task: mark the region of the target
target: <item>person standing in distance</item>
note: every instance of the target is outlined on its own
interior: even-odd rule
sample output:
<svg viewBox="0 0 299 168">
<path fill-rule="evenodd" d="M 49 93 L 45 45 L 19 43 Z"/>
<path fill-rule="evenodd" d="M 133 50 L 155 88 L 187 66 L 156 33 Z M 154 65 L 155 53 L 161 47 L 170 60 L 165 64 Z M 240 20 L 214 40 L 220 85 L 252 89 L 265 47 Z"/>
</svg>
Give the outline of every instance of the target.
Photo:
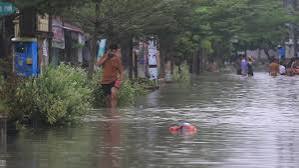
<svg viewBox="0 0 299 168">
<path fill-rule="evenodd" d="M 247 76 L 248 74 L 248 63 L 247 58 L 244 54 L 242 57 L 241 64 L 241 73 L 243 76 Z"/>
<path fill-rule="evenodd" d="M 107 106 L 112 108 L 116 108 L 117 104 L 117 95 L 119 88 L 120 90 L 121 82 L 124 78 L 123 68 L 121 58 L 120 49 L 117 44 L 113 44 L 109 46 L 109 50 L 104 55 L 97 63 L 97 65 L 103 66 L 103 74 L 101 82 L 102 87 L 106 100 Z"/>
<path fill-rule="evenodd" d="M 269 66 L 269 75 L 272 76 L 277 76 L 279 73 L 279 68 L 278 59 L 274 58 L 272 61 L 272 62 Z"/>
</svg>

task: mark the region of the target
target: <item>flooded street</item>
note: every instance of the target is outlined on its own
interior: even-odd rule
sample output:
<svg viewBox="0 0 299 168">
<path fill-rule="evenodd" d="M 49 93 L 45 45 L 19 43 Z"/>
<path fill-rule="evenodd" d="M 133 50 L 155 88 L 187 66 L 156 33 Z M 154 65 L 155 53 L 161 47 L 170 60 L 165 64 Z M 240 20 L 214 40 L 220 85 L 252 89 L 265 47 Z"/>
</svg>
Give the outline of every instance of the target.
<svg viewBox="0 0 299 168">
<path fill-rule="evenodd" d="M 118 111 L 96 110 L 85 118 L 83 124 L 74 128 L 66 128 L 25 130 L 16 135 L 8 135 L 6 145 L 1 145 L 0 168 L 118 168 L 235 168 L 297 168 L 299 163 L 299 77 L 287 77 L 281 76 L 273 78 L 266 73 L 259 72 L 252 79 L 229 74 L 206 74 L 201 76 L 189 85 L 167 84 L 160 89 L 144 97 L 140 97 L 134 108 L 119 109 Z M 175 135 L 169 134 L 168 127 L 179 120 L 186 120 L 198 126 L 199 130 L 197 134 L 192 136 Z"/>
</svg>

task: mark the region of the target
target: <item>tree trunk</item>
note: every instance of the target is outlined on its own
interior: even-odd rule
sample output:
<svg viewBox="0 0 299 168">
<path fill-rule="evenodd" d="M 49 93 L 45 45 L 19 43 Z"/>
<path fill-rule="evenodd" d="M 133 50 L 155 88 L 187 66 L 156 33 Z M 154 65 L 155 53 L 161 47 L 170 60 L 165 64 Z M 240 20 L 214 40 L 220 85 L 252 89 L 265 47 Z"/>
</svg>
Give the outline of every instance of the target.
<svg viewBox="0 0 299 168">
<path fill-rule="evenodd" d="M 200 63 L 200 59 L 201 59 L 200 57 L 202 49 L 200 47 L 197 52 L 195 52 L 197 53 L 193 55 L 192 68 L 192 72 L 197 75 L 201 74 L 200 73 L 200 66 L 201 68 Z"/>
<path fill-rule="evenodd" d="M 94 68 L 96 60 L 97 53 L 96 49 L 97 51 L 97 42 L 98 30 L 97 30 L 99 26 L 99 22 L 100 8 L 101 0 L 97 0 L 95 5 L 95 13 L 96 13 L 94 32 L 92 37 L 91 48 L 91 56 L 89 64 L 89 69 L 88 74 L 89 78 L 92 78 L 94 72 Z"/>
<path fill-rule="evenodd" d="M 129 39 L 128 47 L 128 51 L 129 65 L 129 79 L 132 79 L 133 77 L 133 39 L 131 36 Z"/>
<path fill-rule="evenodd" d="M 133 56 L 133 64 L 134 78 L 138 78 L 138 58 L 136 53 L 134 51 Z"/>
<path fill-rule="evenodd" d="M 160 75 L 160 78 L 164 78 L 165 76 L 165 59 L 167 56 L 167 52 L 164 48 L 160 47 L 160 51 L 161 50 L 159 57 L 160 55 L 160 73 L 159 71 Z"/>
<path fill-rule="evenodd" d="M 170 60 L 171 66 L 171 73 L 173 76 L 174 72 L 174 64 L 175 66 L 174 61 L 174 57 L 172 56 Z"/>
<path fill-rule="evenodd" d="M 204 54 L 206 54 L 205 49 L 202 48 L 201 50 L 201 54 L 200 54 L 198 59 L 199 69 L 197 75 L 198 75 L 202 72 L 204 71 L 205 65 L 205 59 L 206 55 Z"/>
<path fill-rule="evenodd" d="M 297 30 L 295 27 L 293 31 L 294 31 L 294 57 L 298 57 L 297 53 L 298 51 L 298 40 L 297 39 L 298 35 Z"/>
<path fill-rule="evenodd" d="M 261 58 L 261 50 L 262 49 L 258 48 L 258 54 L 257 58 L 260 62 Z"/>
<path fill-rule="evenodd" d="M 8 56 L 8 46 L 6 32 L 6 17 L 2 17 L 2 37 L 3 43 L 2 41 L 3 45 L 3 52 L 4 58 L 7 58 Z"/>
<path fill-rule="evenodd" d="M 272 59 L 270 55 L 269 50 L 267 47 L 265 50 L 264 48 L 264 51 L 266 55 L 268 60 L 270 61 Z"/>
<path fill-rule="evenodd" d="M 13 56 L 11 52 L 12 45 L 11 40 L 12 35 L 13 37 L 14 31 L 14 26 L 12 22 L 12 21 L 14 17 L 12 16 L 3 16 L 1 20 L 2 22 L 2 31 L 1 33 L 2 37 L 1 41 L 2 45 L 2 52 L 0 58 L 2 57 L 4 59 L 3 63 L 4 67 L 1 67 L 0 69 L 3 68 L 4 73 L 3 71 L 5 77 L 12 75 L 13 71 Z"/>
</svg>

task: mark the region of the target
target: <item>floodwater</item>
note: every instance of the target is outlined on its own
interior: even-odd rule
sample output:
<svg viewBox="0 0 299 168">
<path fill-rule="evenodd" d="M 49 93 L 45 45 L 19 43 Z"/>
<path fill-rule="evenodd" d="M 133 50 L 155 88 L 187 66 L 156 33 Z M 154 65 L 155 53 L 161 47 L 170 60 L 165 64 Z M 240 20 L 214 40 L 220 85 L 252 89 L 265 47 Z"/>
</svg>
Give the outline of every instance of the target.
<svg viewBox="0 0 299 168">
<path fill-rule="evenodd" d="M 251 78 L 242 77 L 230 74 L 205 74 L 195 80 L 189 85 L 167 84 L 160 89 L 144 97 L 140 97 L 135 107 L 110 111 L 105 109 L 92 111 L 90 115 L 86 116 L 82 125 L 72 128 L 67 128 L 24 130 L 17 135 L 7 137 L 6 143 L 1 145 L 0 168 L 295 168 L 299 167 L 299 77 L 285 77 L 281 76 L 274 78 L 262 72 Z M 186 120 L 198 126 L 199 130 L 196 135 L 172 135 L 167 128 L 178 120 Z"/>
</svg>

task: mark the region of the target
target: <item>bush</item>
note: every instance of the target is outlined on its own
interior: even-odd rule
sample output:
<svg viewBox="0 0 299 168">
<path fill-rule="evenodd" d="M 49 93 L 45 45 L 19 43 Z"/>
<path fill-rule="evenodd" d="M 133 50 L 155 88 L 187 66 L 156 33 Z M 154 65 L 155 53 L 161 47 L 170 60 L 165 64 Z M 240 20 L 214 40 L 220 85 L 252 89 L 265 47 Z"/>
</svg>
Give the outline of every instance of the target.
<svg viewBox="0 0 299 168">
<path fill-rule="evenodd" d="M 36 78 L 28 78 L 24 79 L 18 77 L 12 78 L 6 81 L 0 80 L 0 111 L 7 111 L 9 119 L 12 122 L 22 121 L 24 118 L 28 118 L 29 120 L 42 123 L 46 125 L 56 125 L 67 124 L 77 120 L 89 110 L 92 104 L 96 107 L 105 107 L 105 100 L 100 82 L 102 73 L 100 69 L 94 76 L 92 80 L 87 80 L 87 75 L 85 71 L 79 68 L 73 68 L 67 65 L 61 65 L 58 67 L 48 67 L 40 77 Z M 152 81 L 141 79 L 131 81 L 127 80 L 123 81 L 118 97 L 119 106 L 132 105 L 135 101 L 136 96 L 146 93 L 146 88 L 150 88 L 155 85 Z"/>
<path fill-rule="evenodd" d="M 126 81 L 123 81 L 121 87 L 117 96 L 118 96 L 118 105 L 121 106 L 131 105 L 134 104 L 137 93 L 137 87 L 133 87 L 135 86 L 128 80 L 124 80 Z"/>
<path fill-rule="evenodd" d="M 5 83 L 4 78 L 1 74 L 0 77 L 0 91 L 4 85 L 4 81 Z"/>
<path fill-rule="evenodd" d="M 10 121 L 14 122 L 22 118 L 24 116 L 23 115 L 22 111 L 16 110 L 14 109 L 20 109 L 23 107 L 18 107 L 19 105 L 18 100 L 16 97 L 17 90 L 18 86 L 22 85 L 23 83 L 22 79 L 19 78 L 15 76 L 11 76 L 6 80 L 4 82 L 3 78 L 1 81 L 0 90 L 0 104 L 2 113 L 6 113 L 8 116 Z M 26 100 L 31 100 L 30 98 Z"/>
<path fill-rule="evenodd" d="M 100 82 L 102 78 L 102 69 L 98 69 L 94 74 L 92 79 L 89 84 L 89 87 L 92 88 L 92 92 L 93 102 L 92 101 L 93 107 L 97 108 L 101 107 L 105 107 L 105 100 L 103 91 Z"/>
<path fill-rule="evenodd" d="M 0 114 L 2 114 L 6 113 L 7 108 L 6 105 L 5 105 L 3 100 L 0 100 Z"/>
<path fill-rule="evenodd" d="M 50 67 L 44 71 L 44 73 L 38 78 L 26 79 L 22 85 L 18 85 L 16 93 L 16 99 L 11 107 L 18 107 L 11 110 L 13 114 L 18 111 L 22 111 L 24 115 L 27 115 L 30 119 L 42 121 L 42 123 L 49 125 L 66 124 L 75 121 L 78 117 L 83 115 L 87 112 L 90 107 L 91 95 L 92 90 L 88 87 L 87 82 L 87 76 L 85 72 L 81 69 L 77 68 L 73 68 L 69 66 L 65 65 L 60 65 L 59 67 L 55 68 Z"/>
<path fill-rule="evenodd" d="M 3 96 L 3 90 L 4 92 L 3 88 L 4 90 L 4 84 L 5 86 L 4 80 L 2 76 L 0 76 L 0 110 L 0 114 L 6 113 L 6 112 L 8 109 L 5 103 L 4 98 L 5 97 L 1 96 L 2 94 Z"/>
<path fill-rule="evenodd" d="M 123 81 L 120 89 L 117 96 L 118 96 L 118 106 L 122 106 L 131 105 L 135 102 L 136 90 L 133 86 L 130 81 L 126 80 L 124 81 Z M 93 93 L 94 94 L 92 94 L 94 98 L 93 105 L 96 108 L 105 107 L 106 105 L 106 99 L 103 92 L 101 84 L 97 84 L 94 88 Z"/>
<path fill-rule="evenodd" d="M 181 83 L 190 83 L 190 81 L 191 77 L 189 72 L 189 68 L 188 64 L 185 63 L 181 65 L 179 66 L 181 67 L 177 66 L 175 67 L 173 75 L 173 80 L 178 82 Z"/>
</svg>

